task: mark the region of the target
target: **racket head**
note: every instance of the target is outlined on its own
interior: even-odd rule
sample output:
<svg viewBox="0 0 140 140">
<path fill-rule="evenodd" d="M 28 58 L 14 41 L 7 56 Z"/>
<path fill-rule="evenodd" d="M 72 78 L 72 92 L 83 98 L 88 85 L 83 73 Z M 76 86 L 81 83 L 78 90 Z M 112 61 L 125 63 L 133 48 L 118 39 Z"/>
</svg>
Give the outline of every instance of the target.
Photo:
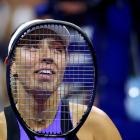
<svg viewBox="0 0 140 140">
<path fill-rule="evenodd" d="M 95 97 L 96 89 L 96 81 L 97 71 L 95 51 L 91 42 L 87 36 L 82 30 L 82 29 L 75 25 L 71 23 L 57 20 L 33 20 L 35 21 L 28 22 L 20 26 L 14 34 L 11 39 L 9 46 L 8 55 L 7 62 L 8 60 L 7 67 L 7 85 L 8 93 L 10 101 L 12 108 L 15 113 L 17 118 L 22 126 L 29 136 L 30 134 L 41 137 L 64 137 L 68 135 L 77 133 L 77 132 L 83 124 L 88 116 L 93 105 Z M 23 111 L 23 112 L 18 109 L 17 105 L 20 99 L 18 93 L 14 93 L 17 89 L 16 80 L 20 81 L 19 79 L 27 80 L 27 83 L 20 84 L 29 91 L 33 89 L 26 86 L 31 82 L 27 77 L 31 74 L 28 69 L 20 69 L 20 65 L 23 68 L 21 64 L 22 64 L 21 59 L 22 58 L 18 59 L 17 54 L 19 54 L 20 49 L 20 57 L 23 52 L 23 48 L 18 46 L 24 46 L 25 44 L 29 46 L 33 46 L 33 44 L 38 44 L 38 40 L 41 41 L 44 39 L 44 34 L 48 34 L 45 38 L 53 39 L 55 35 L 55 39 L 52 41 L 56 40 L 60 41 L 56 46 L 62 43 L 65 48 L 66 53 L 59 57 L 57 53 L 57 60 L 61 59 L 61 66 L 59 70 L 54 70 L 53 74 L 57 76 L 56 81 L 59 79 L 58 83 L 53 82 L 49 84 L 51 78 L 46 76 L 44 79 L 43 76 L 38 76 L 39 80 L 36 84 L 42 83 L 43 82 L 42 86 L 34 87 L 42 93 L 47 94 L 42 91 L 46 90 L 50 92 L 57 88 L 57 93 L 59 97 L 55 97 L 56 102 L 60 101 L 55 110 L 57 114 L 59 106 L 62 106 L 61 100 L 66 100 L 68 103 L 67 107 L 69 108 L 70 114 L 69 120 L 72 121 L 73 127 L 64 131 L 64 132 L 43 131 L 39 129 L 34 130 L 36 129 L 28 124 L 30 124 L 29 120 L 25 119 Z M 30 61 L 29 65 L 33 62 L 32 55 L 30 51 Z M 51 125 L 55 118 L 56 114 L 54 118 L 48 118 L 51 120 L 49 125 Z M 24 61 L 24 66 L 27 64 L 27 58 Z M 26 106 L 31 104 L 31 100 L 28 105 L 28 101 L 24 101 L 26 102 Z M 78 117 L 74 120 L 73 114 Z M 17 58 L 19 67 L 17 66 L 16 60 Z M 20 73 L 27 76 L 20 76 L 19 77 Z M 41 63 L 46 63 L 44 59 Z M 56 47 L 58 50 L 63 48 Z M 44 82 L 46 85 L 48 84 L 49 86 L 44 86 Z M 64 113 L 67 113 L 65 109 L 64 108 Z M 36 38 L 32 38 L 35 34 Z M 55 76 L 51 79 L 55 80 Z M 84 104 L 80 108 L 80 104 Z M 43 39 L 42 37 L 40 34 L 43 34 Z M 25 58 L 27 54 L 24 53 Z M 65 124 L 65 118 L 63 118 L 64 122 Z M 42 51 L 38 54 L 41 55 Z M 23 41 L 24 39 L 29 41 Z M 36 59 L 35 55 L 33 59 Z M 47 64 L 53 62 L 47 62 Z M 35 69 L 34 71 L 40 71 Z M 23 70 L 23 74 L 21 71 L 19 70 Z M 52 86 L 54 88 L 48 88 Z M 50 105 L 49 103 L 46 108 Z M 29 100 L 25 98 L 24 100 Z M 80 111 L 82 113 L 77 113 Z M 36 80 L 34 77 L 34 81 Z M 49 98 L 45 96 L 47 99 Z M 43 50 L 46 51 L 46 49 Z"/>
</svg>

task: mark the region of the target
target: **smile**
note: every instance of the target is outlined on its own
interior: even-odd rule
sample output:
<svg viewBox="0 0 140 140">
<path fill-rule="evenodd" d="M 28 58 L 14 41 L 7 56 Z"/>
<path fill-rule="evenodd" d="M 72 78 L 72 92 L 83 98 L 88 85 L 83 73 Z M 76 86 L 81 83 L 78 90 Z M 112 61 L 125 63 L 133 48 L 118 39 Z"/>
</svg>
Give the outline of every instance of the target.
<svg viewBox="0 0 140 140">
<path fill-rule="evenodd" d="M 34 72 L 36 76 L 36 78 L 40 81 L 46 82 L 47 80 L 47 82 L 52 80 L 53 78 L 54 73 L 55 75 L 55 71 L 52 69 L 43 68 L 41 69 L 35 70 Z"/>
<path fill-rule="evenodd" d="M 47 74 L 52 75 L 50 74 L 55 74 L 54 71 L 50 70 L 40 70 L 36 73 L 41 74 Z"/>
</svg>

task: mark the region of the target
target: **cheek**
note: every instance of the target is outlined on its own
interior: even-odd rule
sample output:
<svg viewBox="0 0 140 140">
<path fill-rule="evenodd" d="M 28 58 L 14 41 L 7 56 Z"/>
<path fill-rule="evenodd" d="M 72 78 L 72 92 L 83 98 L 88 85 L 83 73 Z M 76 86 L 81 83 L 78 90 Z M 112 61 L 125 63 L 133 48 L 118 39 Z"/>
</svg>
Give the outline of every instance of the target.
<svg viewBox="0 0 140 140">
<path fill-rule="evenodd" d="M 37 59 L 36 54 L 31 54 L 33 53 L 23 50 L 22 49 L 22 53 L 17 53 L 16 58 L 16 63 L 17 67 L 20 67 L 20 69 L 31 69 L 32 65 L 33 66 Z"/>
<path fill-rule="evenodd" d="M 61 59 L 63 58 L 59 59 L 58 64 L 58 69 L 59 73 L 63 74 L 65 70 L 66 66 L 66 62 L 65 58 Z M 63 75 L 62 74 L 62 76 L 63 76 Z"/>
</svg>

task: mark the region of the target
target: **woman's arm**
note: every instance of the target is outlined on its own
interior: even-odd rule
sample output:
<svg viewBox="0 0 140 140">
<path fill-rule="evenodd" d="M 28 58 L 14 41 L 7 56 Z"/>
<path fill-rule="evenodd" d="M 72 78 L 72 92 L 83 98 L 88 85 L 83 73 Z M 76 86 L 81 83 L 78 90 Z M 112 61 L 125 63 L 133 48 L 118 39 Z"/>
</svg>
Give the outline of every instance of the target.
<svg viewBox="0 0 140 140">
<path fill-rule="evenodd" d="M 7 135 L 7 130 L 5 117 L 4 112 L 1 112 L 0 115 L 0 140 L 6 140 L 7 138 L 6 139 Z"/>
<path fill-rule="evenodd" d="M 88 122 L 87 122 L 89 127 L 89 130 L 92 134 L 93 132 L 93 139 L 91 140 L 122 140 L 122 139 L 117 129 L 111 120 L 107 115 L 106 113 L 96 107 L 93 107 L 91 112 L 89 116 L 87 121 L 90 121 Z"/>
<path fill-rule="evenodd" d="M 117 129 L 111 120 L 107 115 L 107 114 L 98 108 L 97 107 L 93 107 L 87 119 L 83 125 L 78 132 L 77 135 L 79 139 L 80 140 L 122 140 L 122 139 Z M 80 113 L 80 108 L 79 111 Z"/>
</svg>

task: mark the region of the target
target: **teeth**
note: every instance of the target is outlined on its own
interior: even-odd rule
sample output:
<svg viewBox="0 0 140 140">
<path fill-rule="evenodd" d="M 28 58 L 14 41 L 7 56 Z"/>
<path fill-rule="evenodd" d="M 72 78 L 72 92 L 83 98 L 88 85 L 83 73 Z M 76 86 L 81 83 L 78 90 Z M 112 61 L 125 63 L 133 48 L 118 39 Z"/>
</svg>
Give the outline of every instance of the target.
<svg viewBox="0 0 140 140">
<path fill-rule="evenodd" d="M 52 74 L 52 71 L 48 70 L 41 70 L 40 69 L 39 74 Z"/>
</svg>

